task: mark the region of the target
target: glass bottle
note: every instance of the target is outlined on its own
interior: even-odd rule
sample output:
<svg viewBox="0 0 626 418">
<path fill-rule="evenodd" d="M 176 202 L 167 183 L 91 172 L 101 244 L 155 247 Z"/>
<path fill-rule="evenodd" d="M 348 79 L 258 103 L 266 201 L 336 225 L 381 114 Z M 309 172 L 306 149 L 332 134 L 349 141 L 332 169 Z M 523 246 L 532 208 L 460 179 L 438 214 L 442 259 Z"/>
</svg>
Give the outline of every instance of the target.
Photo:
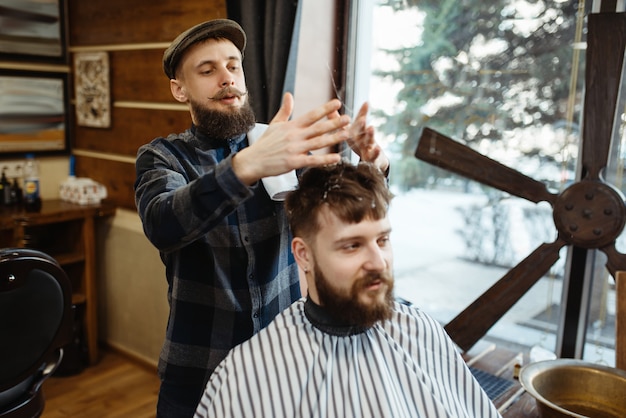
<svg viewBox="0 0 626 418">
<path fill-rule="evenodd" d="M 35 159 L 33 154 L 27 154 L 24 169 L 24 182 L 23 199 L 24 207 L 27 212 L 38 212 L 41 208 L 40 186 L 39 177 L 39 168 L 38 163 Z"/>
</svg>

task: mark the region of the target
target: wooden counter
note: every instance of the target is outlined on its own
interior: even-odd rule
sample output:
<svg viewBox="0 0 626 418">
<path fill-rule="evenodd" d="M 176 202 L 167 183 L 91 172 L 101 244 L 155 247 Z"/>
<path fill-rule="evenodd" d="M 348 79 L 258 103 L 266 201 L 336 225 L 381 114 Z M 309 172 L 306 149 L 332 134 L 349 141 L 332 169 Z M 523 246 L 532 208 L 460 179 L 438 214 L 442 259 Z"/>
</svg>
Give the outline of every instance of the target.
<svg viewBox="0 0 626 418">
<path fill-rule="evenodd" d="M 510 387 L 494 400 L 494 403 L 504 418 L 540 418 L 540 413 L 537 407 L 535 399 L 524 390 L 518 380 L 514 377 L 515 365 L 521 361 L 524 364 L 528 362 L 528 353 L 520 351 L 514 351 L 506 348 L 498 347 L 497 344 L 480 341 L 474 348 L 464 355 L 466 362 L 469 366 L 486 372 L 492 375 L 505 379 L 511 383 Z"/>
<path fill-rule="evenodd" d="M 96 258 L 95 220 L 115 214 L 115 207 L 107 204 L 87 205 L 79 205 L 59 200 L 44 200 L 40 212 L 26 212 L 18 207 L 0 206 L 0 246 L 5 247 L 24 247 L 37 249 L 54 257 L 64 269 L 73 284 L 73 305 L 84 304 L 84 333 L 87 346 L 89 363 L 93 364 L 98 361 Z"/>
</svg>

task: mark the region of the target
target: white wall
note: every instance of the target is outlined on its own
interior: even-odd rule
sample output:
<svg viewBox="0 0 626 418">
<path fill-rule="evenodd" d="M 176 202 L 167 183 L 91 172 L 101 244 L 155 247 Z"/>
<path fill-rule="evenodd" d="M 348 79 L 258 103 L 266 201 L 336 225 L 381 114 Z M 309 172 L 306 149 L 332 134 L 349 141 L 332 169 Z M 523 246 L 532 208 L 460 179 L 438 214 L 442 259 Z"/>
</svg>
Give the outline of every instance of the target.
<svg viewBox="0 0 626 418">
<path fill-rule="evenodd" d="M 143 234 L 142 225 L 136 212 L 122 209 L 118 209 L 114 217 L 99 223 L 97 236 L 99 257 L 98 261 L 99 323 L 100 339 L 108 344 L 137 358 L 148 364 L 156 365 L 164 338 L 169 308 L 167 302 L 167 286 L 164 267 L 157 251 Z"/>
<path fill-rule="evenodd" d="M 59 197 L 59 185 L 69 176 L 69 158 L 66 156 L 53 156 L 41 157 L 37 156 L 36 159 L 38 161 L 40 170 L 40 194 L 43 199 L 55 199 Z M 21 187 L 23 185 L 22 180 L 21 168 L 24 164 L 24 159 L 18 158 L 12 158 L 10 159 L 0 160 L 0 173 L 3 168 L 7 168 L 7 175 L 11 181 L 13 177 L 17 177 Z"/>
<path fill-rule="evenodd" d="M 295 104 L 293 116 L 296 117 L 324 103 L 333 97 L 334 88 L 332 79 L 334 62 L 334 30 L 336 26 L 334 8 L 335 0 L 302 1 L 302 18 L 298 57 L 296 69 L 296 84 L 294 92 Z"/>
</svg>

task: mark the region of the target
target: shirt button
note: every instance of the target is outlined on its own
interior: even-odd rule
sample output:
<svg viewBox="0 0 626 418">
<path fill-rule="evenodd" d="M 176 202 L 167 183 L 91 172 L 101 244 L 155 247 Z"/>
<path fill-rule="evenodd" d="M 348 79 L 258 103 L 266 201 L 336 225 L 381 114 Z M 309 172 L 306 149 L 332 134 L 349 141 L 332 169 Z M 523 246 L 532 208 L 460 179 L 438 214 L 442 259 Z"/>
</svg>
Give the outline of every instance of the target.
<svg viewBox="0 0 626 418">
<path fill-rule="evenodd" d="M 249 237 L 247 236 L 245 236 L 244 239 L 245 242 L 249 242 Z"/>
<path fill-rule="evenodd" d="M 260 315 L 258 311 L 256 312 L 254 312 L 253 315 L 254 318 L 258 318 Z"/>
</svg>

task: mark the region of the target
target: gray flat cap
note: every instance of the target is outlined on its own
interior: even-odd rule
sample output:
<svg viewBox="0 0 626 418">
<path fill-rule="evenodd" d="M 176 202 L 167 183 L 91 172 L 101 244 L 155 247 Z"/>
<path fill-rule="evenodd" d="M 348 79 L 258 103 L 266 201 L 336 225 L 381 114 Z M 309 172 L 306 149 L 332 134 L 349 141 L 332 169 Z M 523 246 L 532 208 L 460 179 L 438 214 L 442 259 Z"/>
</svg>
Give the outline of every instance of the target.
<svg viewBox="0 0 626 418">
<path fill-rule="evenodd" d="M 177 67 L 184 53 L 189 47 L 198 42 L 211 38 L 224 38 L 230 40 L 241 52 L 243 56 L 246 44 L 246 34 L 238 23 L 232 20 L 226 19 L 217 19 L 204 22 L 190 28 L 179 35 L 176 38 L 165 51 L 163 57 L 163 68 L 165 73 L 170 79 L 174 79 Z"/>
</svg>

